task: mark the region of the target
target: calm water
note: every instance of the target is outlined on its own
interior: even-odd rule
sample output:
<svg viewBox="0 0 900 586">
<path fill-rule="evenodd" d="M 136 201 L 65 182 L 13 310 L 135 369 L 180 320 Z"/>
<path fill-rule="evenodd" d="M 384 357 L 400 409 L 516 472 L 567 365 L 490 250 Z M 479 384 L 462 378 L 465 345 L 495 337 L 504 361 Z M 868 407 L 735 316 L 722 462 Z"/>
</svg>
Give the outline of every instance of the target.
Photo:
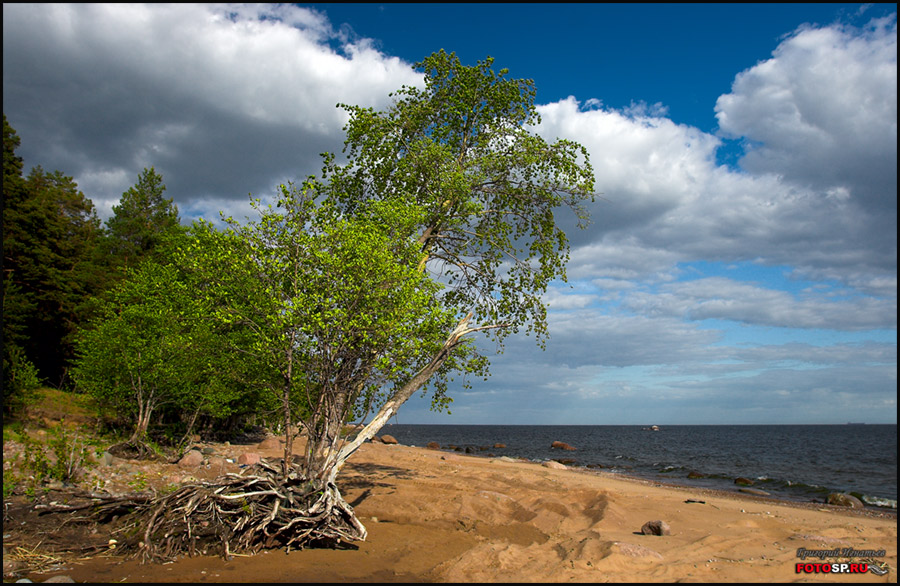
<svg viewBox="0 0 900 586">
<path fill-rule="evenodd" d="M 825 425 L 661 426 L 660 431 L 650 431 L 638 426 L 528 426 L 492 425 L 426 425 L 396 424 L 385 426 L 380 433 L 393 435 L 402 445 L 422 446 L 434 441 L 447 451 L 451 445 L 476 449 L 476 454 L 525 458 L 536 461 L 567 458 L 575 459 L 573 466 L 601 467 L 605 470 L 675 484 L 736 491 L 735 478 L 744 477 L 754 481 L 754 487 L 774 496 L 794 500 L 823 502 L 829 492 L 850 492 L 859 496 L 869 505 L 896 510 L 897 494 L 897 425 Z M 561 441 L 576 447 L 576 452 L 549 448 L 552 441 Z M 705 476 L 698 479 L 686 478 L 692 470 Z M 506 444 L 505 448 L 493 449 L 495 443 Z"/>
</svg>

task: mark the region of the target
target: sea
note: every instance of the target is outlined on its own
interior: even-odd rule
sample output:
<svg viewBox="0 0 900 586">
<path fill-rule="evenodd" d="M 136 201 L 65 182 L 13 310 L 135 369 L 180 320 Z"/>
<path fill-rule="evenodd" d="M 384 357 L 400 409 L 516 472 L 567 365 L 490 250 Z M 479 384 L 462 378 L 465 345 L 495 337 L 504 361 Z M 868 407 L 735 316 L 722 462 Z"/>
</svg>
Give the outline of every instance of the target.
<svg viewBox="0 0 900 586">
<path fill-rule="evenodd" d="M 635 477 L 661 483 L 733 491 L 739 490 L 734 480 L 739 477 L 752 480 L 752 488 L 762 490 L 777 498 L 806 502 L 824 502 L 830 492 L 846 492 L 858 497 L 869 507 L 886 511 L 897 510 L 897 424 L 853 424 L 841 425 L 660 425 L 657 432 L 650 426 L 460 425 L 388 424 L 379 433 L 392 435 L 403 445 L 423 447 L 435 441 L 446 451 L 460 451 L 486 457 L 505 456 L 533 461 L 562 460 L 569 466 Z M 553 441 L 564 442 L 577 449 L 566 451 L 550 447 Z"/>
</svg>

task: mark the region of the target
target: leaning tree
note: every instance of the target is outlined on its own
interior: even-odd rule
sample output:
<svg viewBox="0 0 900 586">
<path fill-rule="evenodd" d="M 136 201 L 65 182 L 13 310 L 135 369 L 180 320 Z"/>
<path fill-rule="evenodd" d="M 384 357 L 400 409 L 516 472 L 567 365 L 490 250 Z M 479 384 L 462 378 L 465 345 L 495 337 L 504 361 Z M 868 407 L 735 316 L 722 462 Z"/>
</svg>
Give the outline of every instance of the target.
<svg viewBox="0 0 900 586">
<path fill-rule="evenodd" d="M 335 479 L 348 458 L 386 424 L 399 407 L 418 391 L 430 391 L 435 408 L 448 405 L 447 384 L 456 373 L 487 375 L 488 361 L 478 350 L 473 334 L 481 332 L 498 343 L 524 328 L 543 346 L 547 337 L 546 308 L 541 298 L 551 280 L 564 279 L 569 242 L 557 219 L 560 209 L 573 209 L 581 227 L 588 220 L 584 204 L 592 200 L 593 176 L 585 148 L 565 139 L 549 143 L 529 129 L 539 124 L 533 81 L 507 78 L 508 70 L 492 71 L 492 58 L 464 67 L 455 55 L 440 51 L 414 66 L 424 72 L 424 87 L 403 87 L 385 111 L 342 105 L 349 112 L 343 161 L 326 153 L 321 178 L 309 178 L 301 187 L 283 186 L 276 207 L 257 206 L 260 220 L 243 224 L 232 221 L 224 232 L 203 226 L 183 251 L 182 262 L 201 277 L 211 319 L 248 330 L 251 343 L 240 349 L 260 364 L 257 381 L 279 396 L 286 442 L 281 466 L 262 467 L 203 487 L 184 487 L 152 506 L 140 543 L 146 558 L 191 548 L 199 535 L 213 533 L 227 552 L 275 546 L 300 547 L 312 541 L 362 540 L 367 533 L 337 489 Z M 292 446 L 296 424 L 306 440 L 302 458 L 294 458 Z M 355 434 L 344 436 L 341 428 L 351 421 L 364 422 Z M 181 532 L 170 525 L 187 525 Z"/>
</svg>

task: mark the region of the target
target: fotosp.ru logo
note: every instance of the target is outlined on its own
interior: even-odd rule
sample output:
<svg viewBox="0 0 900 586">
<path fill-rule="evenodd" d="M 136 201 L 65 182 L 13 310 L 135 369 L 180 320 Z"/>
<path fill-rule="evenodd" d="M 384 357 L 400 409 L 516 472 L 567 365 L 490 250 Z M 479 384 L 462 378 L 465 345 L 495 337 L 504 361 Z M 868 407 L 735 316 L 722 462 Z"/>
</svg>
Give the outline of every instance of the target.
<svg viewBox="0 0 900 586">
<path fill-rule="evenodd" d="M 800 547 L 795 555 L 802 560 L 809 558 L 816 558 L 820 560 L 827 558 L 870 558 L 857 562 L 839 562 L 829 563 L 805 561 L 795 564 L 795 573 L 813 573 L 858 574 L 871 572 L 877 575 L 885 575 L 888 571 L 883 563 L 879 563 L 871 558 L 885 557 L 885 550 L 858 550 L 851 548 L 837 548 L 829 550 L 808 550 Z"/>
</svg>

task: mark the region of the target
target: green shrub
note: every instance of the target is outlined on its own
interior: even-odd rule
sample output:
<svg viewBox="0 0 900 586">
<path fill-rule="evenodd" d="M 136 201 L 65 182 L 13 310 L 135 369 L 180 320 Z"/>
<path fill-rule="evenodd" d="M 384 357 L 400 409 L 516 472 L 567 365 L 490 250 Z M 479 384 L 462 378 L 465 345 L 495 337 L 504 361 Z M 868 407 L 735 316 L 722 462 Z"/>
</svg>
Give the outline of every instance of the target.
<svg viewBox="0 0 900 586">
<path fill-rule="evenodd" d="M 13 344 L 8 344 L 3 357 L 3 410 L 5 415 L 17 415 L 37 398 L 37 390 L 42 386 L 37 370 L 33 363 L 27 358 L 22 350 Z"/>
</svg>

